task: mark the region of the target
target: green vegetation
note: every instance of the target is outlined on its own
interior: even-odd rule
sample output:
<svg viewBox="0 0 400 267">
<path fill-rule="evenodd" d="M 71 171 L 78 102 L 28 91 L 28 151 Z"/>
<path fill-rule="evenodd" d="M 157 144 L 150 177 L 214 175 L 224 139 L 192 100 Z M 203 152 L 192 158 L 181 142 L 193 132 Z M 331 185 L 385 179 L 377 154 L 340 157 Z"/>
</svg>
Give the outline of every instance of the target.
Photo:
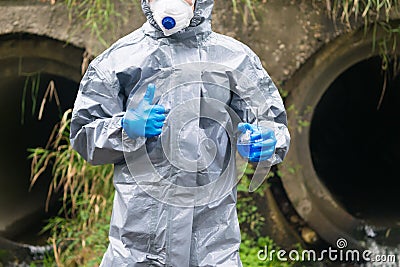
<svg viewBox="0 0 400 267">
<path fill-rule="evenodd" d="M 247 15 L 246 13 L 250 14 L 251 19 L 254 21 L 257 21 L 254 10 L 254 4 L 260 1 L 256 0 L 232 0 L 232 4 L 234 13 L 237 14 L 242 14 L 242 19 L 243 17 L 244 24 L 247 24 Z M 266 1 L 267 0 L 263 0 L 264 4 Z"/>
<path fill-rule="evenodd" d="M 279 250 L 280 248 L 275 244 L 273 240 L 268 237 L 260 237 L 256 240 L 248 237 L 246 233 L 242 233 L 242 241 L 240 253 L 242 262 L 244 267 L 288 267 L 295 266 L 295 263 L 291 262 L 283 262 L 279 261 L 276 254 L 273 254 L 273 260 L 265 259 L 267 260 L 261 260 L 257 257 L 260 250 L 264 250 L 266 246 L 269 251 L 274 250 Z M 260 254 L 261 259 L 265 255 Z M 299 247 L 298 251 L 300 252 L 301 250 Z"/>
<path fill-rule="evenodd" d="M 80 1 L 74 0 L 64 0 L 67 6 L 70 11 L 70 17 L 74 16 L 84 21 L 85 28 L 89 28 L 91 31 L 104 46 L 107 46 L 107 43 L 103 37 L 103 34 L 108 31 L 112 32 L 114 28 L 114 24 L 117 20 L 114 19 L 120 15 L 115 9 L 114 1 L 110 0 L 84 0 Z"/>
<path fill-rule="evenodd" d="M 46 148 L 31 149 L 32 167 L 32 186 L 47 168 L 51 168 L 53 175 L 53 180 L 50 186 L 48 198 L 56 191 L 63 191 L 63 206 L 58 217 L 50 219 L 43 231 L 50 231 L 48 243 L 53 246 L 54 255 L 46 259 L 45 266 L 54 266 L 54 262 L 59 266 L 95 266 L 105 251 L 108 241 L 108 232 L 114 191 L 112 182 L 113 166 L 108 165 L 97 167 L 89 164 L 71 147 L 69 139 L 69 126 L 71 109 L 64 114 L 60 123 L 54 128 Z"/>
<path fill-rule="evenodd" d="M 267 189 L 268 185 L 265 181 L 254 193 L 249 193 L 248 190 L 254 170 L 251 165 L 249 165 L 240 181 L 237 188 L 238 194 L 238 201 L 237 205 L 238 213 L 238 217 L 242 234 L 242 241 L 240 249 L 240 254 L 242 262 L 245 267 L 269 266 L 274 267 L 286 267 L 293 266 L 293 263 L 287 262 L 280 262 L 275 255 L 272 261 L 268 259 L 264 261 L 258 259 L 258 252 L 267 246 L 269 250 L 279 250 L 279 247 L 275 244 L 273 240 L 266 236 L 262 236 L 262 230 L 265 220 L 265 219 L 260 209 L 264 200 L 264 191 Z M 273 175 L 271 172 L 268 177 Z"/>
<path fill-rule="evenodd" d="M 390 14 L 393 12 L 398 12 L 399 4 L 398 0 L 335 0 L 331 1 L 326 1 L 327 7 L 328 12 L 331 14 L 333 19 L 340 17 L 342 21 L 346 23 L 351 29 L 352 25 L 352 18 L 356 21 L 361 17 L 366 25 L 376 21 L 382 20 L 388 22 L 390 18 Z"/>
<path fill-rule="evenodd" d="M 129 5 L 140 6 L 139 1 L 116 0 L 118 1 L 110 0 L 58 0 L 58 2 L 64 2 L 68 9 L 70 19 L 76 19 L 83 23 L 83 29 L 89 29 L 91 33 L 104 47 L 108 47 L 110 45 L 106 40 L 105 35 L 109 36 L 115 31 L 126 16 L 126 14 L 121 14 L 117 9 L 118 6 L 123 5 Z M 52 4 L 56 4 L 57 0 L 47 0 Z M 82 30 L 82 27 L 77 27 L 73 30 Z M 115 39 L 118 36 L 111 36 Z"/>
<path fill-rule="evenodd" d="M 0 267 L 1 267 L 3 263 L 5 263 L 9 260 L 10 256 L 8 251 L 3 249 L 0 249 Z"/>
<path fill-rule="evenodd" d="M 398 0 L 336 0 L 332 1 L 327 1 L 327 9 L 333 20 L 336 21 L 338 17 L 343 23 L 345 23 L 349 30 L 351 30 L 359 25 L 358 21 L 362 19 L 365 33 L 371 28 L 374 39 L 372 48 L 375 52 L 377 48 L 382 59 L 382 69 L 387 70 L 392 60 L 397 58 L 396 51 L 398 40 L 400 36 L 400 24 L 395 24 L 390 21 L 390 16 L 399 13 L 400 4 Z M 384 33 L 383 38 L 377 40 L 377 31 L 379 27 Z"/>
<path fill-rule="evenodd" d="M 40 86 L 40 75 L 39 73 L 29 74 L 24 74 L 20 73 L 19 75 L 21 76 L 25 76 L 25 82 L 23 90 L 21 105 L 21 124 L 24 124 L 25 116 L 26 105 L 27 101 L 26 99 L 28 90 L 30 90 L 31 99 L 32 103 L 32 115 L 36 114 L 35 113 L 37 101 L 38 94 Z"/>
<path fill-rule="evenodd" d="M 397 75 L 400 71 L 400 67 L 398 63 L 398 40 L 400 36 L 400 25 L 398 21 L 391 21 L 390 19 L 391 15 L 399 15 L 399 10 L 400 4 L 398 0 L 336 0 L 332 1 L 327 1 L 327 10 L 335 22 L 338 17 L 345 24 L 349 30 L 359 26 L 358 20 L 363 20 L 364 30 L 365 34 L 370 31 L 372 31 L 373 42 L 372 51 L 377 51 L 382 60 L 381 68 L 384 72 L 384 82 L 379 102 L 377 108 L 379 109 L 382 103 L 386 90 L 387 81 L 391 76 L 390 72 L 393 72 L 393 77 Z M 378 36 L 378 30 L 382 31 L 384 36 Z"/>
</svg>

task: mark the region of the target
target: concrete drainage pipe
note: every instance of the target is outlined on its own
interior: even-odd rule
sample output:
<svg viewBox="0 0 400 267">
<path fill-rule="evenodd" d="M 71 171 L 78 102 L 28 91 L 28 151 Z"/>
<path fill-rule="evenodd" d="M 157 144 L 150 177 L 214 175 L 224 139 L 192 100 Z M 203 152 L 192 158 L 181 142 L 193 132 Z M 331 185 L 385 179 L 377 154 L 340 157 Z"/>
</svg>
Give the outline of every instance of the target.
<svg viewBox="0 0 400 267">
<path fill-rule="evenodd" d="M 61 112 L 72 107 L 78 87 L 83 50 L 49 38 L 24 34 L 12 34 L 0 36 L 0 101 L 2 110 L 1 114 L 0 151 L 0 230 L 0 247 L 15 247 L 15 243 L 9 241 L 33 244 L 42 243 L 37 234 L 43 225 L 45 219 L 52 215 L 45 213 L 44 208 L 48 188 L 51 177 L 49 172 L 29 192 L 30 178 L 30 162 L 27 158 L 29 154 L 27 149 L 46 145 L 47 140 L 53 127 L 59 120 L 59 110 L 54 100 L 46 105 L 42 120 L 37 121 L 37 112 L 32 116 L 32 99 L 29 81 L 26 95 L 25 114 L 22 114 L 22 98 L 27 76 L 36 73 L 40 73 L 39 92 L 33 97 L 37 99 L 37 111 L 49 82 L 54 81 L 61 103 Z M 23 116 L 24 123 L 20 124 Z M 53 204 L 57 203 L 56 199 Z"/>
<path fill-rule="evenodd" d="M 400 102 L 400 93 L 399 89 L 400 77 L 391 73 L 386 82 L 386 90 L 381 104 L 378 108 L 384 83 L 384 75 L 381 70 L 381 58 L 372 50 L 373 36 L 365 36 L 361 31 L 340 37 L 324 47 L 311 58 L 287 84 L 288 89 L 293 89 L 287 100 L 287 106 L 293 105 L 299 114 L 290 116 L 292 140 L 291 150 L 286 161 L 287 172 L 283 179 L 283 185 L 293 206 L 301 217 L 325 240 L 334 245 L 338 238 L 346 238 L 352 248 L 363 246 L 371 240 L 382 245 L 397 246 L 400 242 L 400 212 L 398 208 L 398 187 L 395 186 L 399 176 L 397 166 L 400 159 L 398 152 L 400 148 L 400 129 L 397 124 L 400 113 L 398 106 Z M 311 123 L 309 127 L 297 127 L 300 119 L 307 120 Z M 378 39 L 383 35 L 378 32 Z"/>
</svg>

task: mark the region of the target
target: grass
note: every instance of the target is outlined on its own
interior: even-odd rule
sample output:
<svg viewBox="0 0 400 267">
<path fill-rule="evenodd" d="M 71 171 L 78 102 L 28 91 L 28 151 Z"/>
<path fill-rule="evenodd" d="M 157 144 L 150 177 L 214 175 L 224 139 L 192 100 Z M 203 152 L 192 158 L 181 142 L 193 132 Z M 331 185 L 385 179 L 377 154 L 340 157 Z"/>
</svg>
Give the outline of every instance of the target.
<svg viewBox="0 0 400 267">
<path fill-rule="evenodd" d="M 400 36 L 400 23 L 390 21 L 391 14 L 399 14 L 399 0 L 327 0 L 327 10 L 331 17 L 335 22 L 338 17 L 341 21 L 341 22 L 346 24 L 348 29 L 351 30 L 358 24 L 358 20 L 362 19 L 364 26 L 364 33 L 372 31 L 373 42 L 372 49 L 373 52 L 377 51 L 382 60 L 381 69 L 382 67 L 384 78 L 384 85 L 383 83 L 381 94 L 377 108 L 379 111 L 386 91 L 387 79 L 391 76 L 396 77 L 400 70 L 398 64 L 398 40 Z M 384 33 L 382 37 L 378 38 L 377 31 L 380 30 Z M 393 75 L 388 74 L 391 68 L 393 72 Z M 391 64 L 395 67 L 390 68 Z"/>
<path fill-rule="evenodd" d="M 69 11 L 69 16 L 71 21 L 76 18 L 83 23 L 83 29 L 89 29 L 92 36 L 95 36 L 100 43 L 105 47 L 109 47 L 109 43 L 106 40 L 105 36 L 109 37 L 118 27 L 123 19 L 123 14 L 116 10 L 116 5 L 131 3 L 137 6 L 136 1 L 120 0 L 115 1 L 113 0 L 58 0 L 58 2 L 64 2 Z M 53 5 L 57 3 L 57 0 L 47 0 Z M 82 30 L 80 27 L 73 30 Z M 117 36 L 111 36 L 115 39 Z"/>
<path fill-rule="evenodd" d="M 390 20 L 391 14 L 398 14 L 399 10 L 399 0 L 326 0 L 326 6 L 329 14 L 334 21 L 338 19 L 347 26 L 350 31 L 357 25 L 359 20 L 363 20 L 364 30 L 367 34 L 368 29 L 372 29 L 373 39 L 373 43 L 372 50 L 376 52 L 377 48 L 382 60 L 382 69 L 387 70 L 391 61 L 396 61 L 397 55 L 397 49 L 398 39 L 400 35 L 400 24 L 394 25 Z M 377 40 L 377 33 L 379 27 L 384 33 L 383 38 Z"/>
<path fill-rule="evenodd" d="M 112 182 L 113 169 L 112 165 L 94 166 L 89 164 L 71 147 L 69 139 L 69 130 L 71 110 L 67 110 L 59 124 L 55 127 L 45 148 L 30 149 L 32 162 L 31 177 L 31 184 L 34 185 L 44 171 L 50 168 L 54 177 L 48 191 L 48 201 L 54 192 L 59 191 L 63 192 L 62 201 L 63 205 L 58 216 L 50 219 L 47 225 L 43 230 L 51 233 L 48 243 L 53 246 L 54 253 L 53 257 L 48 257 L 49 266 L 55 263 L 59 266 L 95 266 L 91 263 L 97 262 L 104 252 L 107 245 L 108 227 L 111 211 L 114 188 Z M 46 207 L 50 204 L 47 200 Z"/>
<path fill-rule="evenodd" d="M 384 20 L 383 21 L 389 22 L 391 12 L 398 12 L 399 4 L 398 0 L 332 0 L 327 0 L 326 3 L 328 12 L 329 12 L 334 20 L 339 17 L 343 23 L 344 21 L 350 29 L 352 25 L 351 17 L 356 21 L 363 18 L 365 24 L 370 24 L 371 22 Z"/>
<path fill-rule="evenodd" d="M 252 20 L 255 21 L 257 20 L 255 15 L 254 8 L 254 4 L 259 1 L 257 0 L 232 0 L 232 4 L 234 13 L 237 14 L 242 13 L 242 17 L 245 24 L 247 24 L 247 13 L 249 13 Z M 263 2 L 266 2 L 267 1 L 263 0 Z"/>
<path fill-rule="evenodd" d="M 70 17 L 75 16 L 80 19 L 84 21 L 84 27 L 90 29 L 92 35 L 95 35 L 100 42 L 105 46 L 109 45 L 105 39 L 103 34 L 113 32 L 115 28 L 115 24 L 118 23 L 118 18 L 122 15 L 115 10 L 115 5 L 113 0 L 64 0 L 67 6 L 70 11 Z"/>
<path fill-rule="evenodd" d="M 261 258 L 266 256 L 260 253 L 261 259 L 258 258 L 258 254 L 260 250 L 265 251 L 266 246 L 269 251 L 275 250 L 276 251 L 280 250 L 280 247 L 275 244 L 273 240 L 268 237 L 260 237 L 257 239 L 249 238 L 246 233 L 242 233 L 242 243 L 240 249 L 240 254 L 242 262 L 244 267 L 285 267 L 298 266 L 302 263 L 296 263 L 289 261 L 285 262 L 278 260 L 278 257 L 276 253 L 274 254 L 272 259 L 266 258 L 265 260 Z M 299 253 L 302 249 L 298 246 L 297 250 Z"/>
<path fill-rule="evenodd" d="M 237 188 L 238 194 L 238 200 L 237 204 L 238 218 L 241 230 L 242 242 L 240 248 L 240 256 L 244 267 L 287 267 L 294 266 L 294 262 L 283 262 L 279 261 L 276 255 L 271 259 L 261 260 L 258 257 L 258 252 L 268 246 L 268 250 L 280 250 L 279 246 L 270 238 L 262 234 L 263 226 L 266 220 L 261 210 L 262 201 L 265 201 L 264 196 L 264 191 L 268 185 L 265 181 L 254 193 L 249 193 L 248 190 L 254 170 L 252 169 L 251 165 L 249 165 L 240 181 Z M 297 249 L 301 249 L 298 245 Z M 272 172 L 268 175 L 271 176 Z"/>
<path fill-rule="evenodd" d="M 27 96 L 29 89 L 30 93 L 32 105 L 31 112 L 33 116 L 35 113 L 38 95 L 39 90 L 40 86 L 40 73 L 36 73 L 38 74 L 28 74 L 24 75 L 25 77 L 25 81 L 22 95 L 21 106 L 21 124 L 23 125 L 25 121 L 26 110 Z"/>
</svg>

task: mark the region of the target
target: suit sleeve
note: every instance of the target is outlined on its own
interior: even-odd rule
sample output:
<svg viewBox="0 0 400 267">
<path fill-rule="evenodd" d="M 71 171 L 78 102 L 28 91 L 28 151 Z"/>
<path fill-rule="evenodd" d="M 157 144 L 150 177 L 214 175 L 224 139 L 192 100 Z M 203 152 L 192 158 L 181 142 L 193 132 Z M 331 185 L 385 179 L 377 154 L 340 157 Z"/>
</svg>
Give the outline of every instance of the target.
<svg viewBox="0 0 400 267">
<path fill-rule="evenodd" d="M 71 127 L 70 138 L 72 147 L 87 161 L 93 165 L 97 165 L 113 163 L 118 163 L 124 160 L 124 151 L 128 150 L 135 150 L 145 143 L 145 138 L 138 138 L 134 140 L 128 140 L 127 136 L 123 132 L 121 124 L 121 120 L 125 113 L 125 107 L 126 98 L 118 83 L 117 79 L 113 79 L 103 71 L 96 67 L 90 65 L 81 82 L 79 90 L 74 106 L 71 122 Z"/>
<path fill-rule="evenodd" d="M 244 110 L 247 106 L 251 106 L 252 110 L 258 110 L 258 116 L 257 118 L 259 125 L 270 128 L 274 131 L 277 141 L 275 153 L 269 161 L 274 165 L 283 161 L 288 151 L 290 143 L 290 136 L 287 125 L 287 114 L 281 97 L 278 90 L 270 77 L 262 65 L 258 57 L 252 51 L 248 50 L 248 57 L 246 62 L 242 64 L 243 68 L 240 71 L 242 78 L 236 80 L 242 80 L 247 81 L 237 85 L 236 86 L 238 93 L 234 95 L 231 101 L 231 107 L 236 111 L 239 116 L 243 119 Z M 255 123 L 254 113 L 250 123 Z M 245 75 L 246 79 L 242 79 Z"/>
<path fill-rule="evenodd" d="M 264 70 L 264 75 L 260 78 L 258 83 L 260 88 L 267 96 L 267 109 L 263 109 L 258 116 L 259 124 L 266 127 L 273 129 L 274 131 L 277 142 L 274 156 L 270 160 L 273 165 L 282 162 L 286 155 L 289 149 L 290 143 L 290 135 L 288 130 L 287 121 L 287 116 L 285 108 L 281 97 L 278 90 L 266 72 Z"/>
</svg>

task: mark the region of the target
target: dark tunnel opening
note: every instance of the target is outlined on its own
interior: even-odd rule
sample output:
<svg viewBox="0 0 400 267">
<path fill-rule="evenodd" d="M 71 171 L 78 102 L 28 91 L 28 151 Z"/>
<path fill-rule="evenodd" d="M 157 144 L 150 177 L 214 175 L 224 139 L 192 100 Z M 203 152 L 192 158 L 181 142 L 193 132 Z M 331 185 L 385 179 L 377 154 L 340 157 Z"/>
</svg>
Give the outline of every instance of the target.
<svg viewBox="0 0 400 267">
<path fill-rule="evenodd" d="M 27 80 L 26 76 L 4 76 L 0 82 L 1 106 L 3 111 L 1 115 L 2 129 L 0 136 L 1 157 L 0 164 L 0 191 L 0 235 L 14 241 L 32 244 L 39 244 L 44 243 L 45 236 L 37 235 L 45 224 L 47 219 L 56 213 L 60 204 L 56 195 L 51 199 L 52 207 L 49 212 L 45 212 L 45 204 L 51 177 L 50 170 L 40 177 L 34 187 L 29 192 L 31 160 L 27 159 L 29 155 L 28 148 L 45 147 L 51 132 L 64 111 L 72 107 L 78 87 L 77 83 L 67 78 L 41 72 L 37 96 L 31 94 L 32 80 Z M 51 102 L 47 101 L 44 110 L 42 119 L 38 121 L 38 112 L 43 98 L 50 81 L 54 82 L 60 101 L 61 106 L 58 107 L 54 98 Z M 25 85 L 27 86 L 24 112 L 22 111 L 23 93 Z M 33 103 L 36 98 L 36 106 L 34 114 L 32 113 Z"/>
<path fill-rule="evenodd" d="M 20 32 L 0 36 L 0 60 L 2 67 L 0 71 L 0 94 L 2 129 L 0 136 L 0 159 L 0 249 L 7 244 L 2 244 L 2 240 L 8 240 L 35 245 L 41 245 L 45 243 L 46 235 L 38 235 L 47 220 L 57 212 L 60 204 L 59 196 L 53 196 L 49 212 L 45 212 L 45 204 L 51 177 L 51 168 L 41 176 L 30 192 L 30 169 L 29 148 L 45 147 L 51 132 L 65 110 L 72 107 L 76 95 L 81 74 L 81 67 L 83 51 L 82 49 L 58 40 L 47 37 Z M 60 109 L 53 98 L 51 102 L 47 99 L 42 119 L 38 121 L 38 115 L 42 100 L 50 82 L 54 82 L 60 101 Z M 24 104 L 22 106 L 24 91 L 26 91 Z M 36 100 L 35 112 L 31 111 Z M 32 93 L 33 88 L 37 89 L 37 93 Z"/>
<path fill-rule="evenodd" d="M 397 181 L 399 177 L 397 165 L 400 159 L 400 128 L 397 124 L 400 113 L 399 105 L 400 101 L 400 75 L 393 77 L 392 71 L 387 72 L 392 76 L 387 79 L 387 84 L 382 104 L 378 107 L 384 84 L 384 75 L 381 69 L 381 58 L 374 57 L 358 63 L 345 71 L 332 83 L 318 103 L 313 115 L 310 131 L 310 148 L 314 167 L 318 176 L 324 183 L 328 189 L 347 211 L 356 217 L 377 225 L 395 225 L 400 219 L 400 210 L 398 206 L 398 192 Z"/>
</svg>

